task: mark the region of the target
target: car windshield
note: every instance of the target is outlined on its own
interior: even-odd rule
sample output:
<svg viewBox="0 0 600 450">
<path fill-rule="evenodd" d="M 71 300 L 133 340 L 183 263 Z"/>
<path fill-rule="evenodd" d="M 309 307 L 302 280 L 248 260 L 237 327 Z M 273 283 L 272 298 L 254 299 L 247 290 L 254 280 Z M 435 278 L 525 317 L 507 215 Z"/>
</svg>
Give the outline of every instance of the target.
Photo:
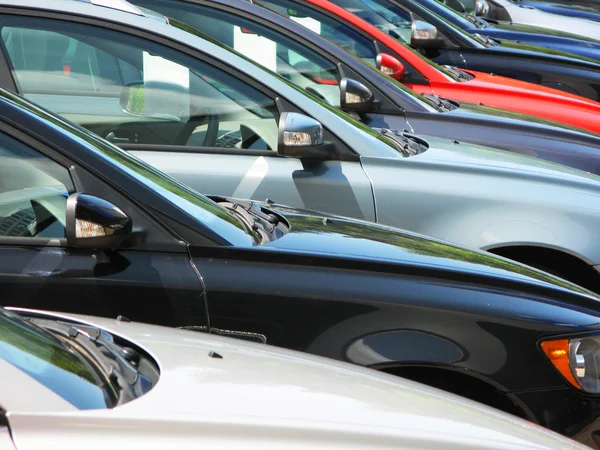
<svg viewBox="0 0 600 450">
<path fill-rule="evenodd" d="M 424 0 L 419 2 L 423 7 L 427 9 L 430 14 L 435 17 L 438 21 L 443 22 L 450 30 L 450 28 L 464 40 L 470 41 L 473 44 L 478 47 L 482 46 L 487 47 L 493 45 L 492 43 L 478 35 L 476 36 L 472 35 L 464 30 L 472 28 L 472 24 L 466 17 L 444 4 L 437 0 Z M 433 24 L 437 26 L 434 22 Z"/>
<path fill-rule="evenodd" d="M 334 3 L 345 8 L 377 28 L 393 37 L 403 45 L 405 51 L 409 51 L 435 68 L 446 76 L 455 81 L 462 81 L 461 77 L 439 65 L 408 46 L 411 38 L 411 30 L 413 19 L 411 14 L 387 0 L 333 0 Z"/>
<path fill-rule="evenodd" d="M 260 64 L 248 58 L 236 51 L 209 37 L 195 29 L 185 24 L 174 19 L 170 19 L 170 24 L 181 29 L 229 50 L 259 68 L 268 72 L 293 89 L 310 98 L 324 108 L 333 113 L 350 125 L 355 127 L 384 143 L 395 150 L 397 150 L 397 146 L 392 141 L 364 124 L 353 118 L 339 109 L 334 107 L 328 102 L 316 95 L 299 87 L 278 74 L 267 69 Z M 394 82 L 402 89 L 420 101 L 425 109 L 432 111 L 435 110 L 427 100 L 390 78 Z"/>
<path fill-rule="evenodd" d="M 103 379 L 86 358 L 67 343 L 60 340 L 45 330 L 31 324 L 15 314 L 0 308 L 0 357 L 25 373 L 79 409 L 99 409 L 113 407 L 114 401 L 109 390 L 105 389 Z"/>
</svg>

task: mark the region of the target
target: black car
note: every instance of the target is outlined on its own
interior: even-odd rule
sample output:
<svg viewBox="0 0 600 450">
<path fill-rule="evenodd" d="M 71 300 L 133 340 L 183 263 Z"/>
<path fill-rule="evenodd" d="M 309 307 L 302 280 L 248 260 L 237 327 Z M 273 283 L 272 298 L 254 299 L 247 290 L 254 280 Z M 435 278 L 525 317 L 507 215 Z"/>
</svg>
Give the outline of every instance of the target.
<svg viewBox="0 0 600 450">
<path fill-rule="evenodd" d="M 350 362 L 410 378 L 458 393 L 536 422 L 584 442 L 591 442 L 600 413 L 600 381 L 595 363 L 600 356 L 600 298 L 569 283 L 501 258 L 386 227 L 269 204 L 215 197 L 210 199 L 184 186 L 96 136 L 5 91 L 0 91 L 0 286 L 2 305 L 63 311 L 139 321 L 201 331 L 287 347 Z"/>
<path fill-rule="evenodd" d="M 362 83 L 372 100 L 361 105 L 352 105 L 347 110 L 364 123 L 375 128 L 387 128 L 483 145 L 543 159 L 600 174 L 600 136 L 544 120 L 476 105 L 444 100 L 434 96 L 421 97 L 303 26 L 261 6 L 250 4 L 244 0 L 133 0 L 134 4 L 157 11 L 171 18 L 171 23 L 180 20 L 226 45 L 233 46 L 235 29 L 244 30 L 248 37 L 257 36 L 277 47 L 281 59 L 294 58 L 293 64 L 280 65 L 278 72 L 289 81 L 301 86 L 306 76 L 317 76 L 334 81 L 346 77 Z M 0 59 L 0 84 L 23 95 L 41 105 L 67 117 L 126 149 L 136 150 L 135 142 L 104 126 L 90 115 L 95 108 L 109 101 L 104 95 L 97 96 L 91 86 L 94 74 L 88 60 L 89 54 L 100 52 L 93 59 L 122 56 L 118 51 L 105 48 L 106 44 L 87 42 L 57 28 L 53 33 L 43 32 L 45 24 L 39 23 L 37 32 L 31 22 L 45 16 L 45 12 L 37 11 L 38 18 L 24 22 L 12 16 L 13 7 L 0 7 L 0 35 L 5 44 L 5 60 Z M 300 0 L 276 0 L 268 3 L 273 7 L 294 9 L 297 13 L 321 24 L 324 30 L 333 30 L 323 35 L 349 49 L 355 49 L 363 59 L 374 63 L 380 53 L 392 54 L 405 64 L 405 82 L 423 82 L 422 77 L 407 61 L 387 47 L 374 41 L 359 29 Z M 70 82 L 87 83 L 76 89 L 66 89 L 58 74 L 52 75 L 54 70 L 64 71 L 63 65 L 69 67 Z M 109 77 L 115 85 L 123 84 L 111 68 L 114 63 L 106 59 L 103 77 Z M 328 88 L 339 99 L 339 86 L 326 85 L 327 79 L 323 85 L 325 96 Z M 40 56 L 34 67 L 41 71 L 40 76 L 25 62 Z M 264 64 L 264 56 L 254 54 L 249 56 Z M 131 72 L 123 71 L 121 76 L 128 81 Z M 454 71 L 447 71 L 448 76 L 462 76 Z M 311 92 L 320 96 L 312 82 Z M 38 47 L 29 44 L 31 38 L 38 43 Z M 65 43 L 70 39 L 76 43 L 71 46 Z"/>
<path fill-rule="evenodd" d="M 416 48 L 438 64 L 455 66 L 476 71 L 491 73 L 543 85 L 595 100 L 600 100 L 600 64 L 597 60 L 599 53 L 597 43 L 579 40 L 574 47 L 569 48 L 570 53 L 531 44 L 515 35 L 510 38 L 502 36 L 502 27 L 492 26 L 486 27 L 487 22 L 482 19 L 474 17 L 471 22 L 448 7 L 433 0 L 373 0 L 366 2 L 359 0 L 332 0 L 336 4 L 348 8 L 352 7 L 354 13 L 366 19 L 375 11 L 383 15 L 402 28 L 416 20 L 424 21 L 436 28 L 438 39 L 427 42 L 427 45 L 415 44 Z M 498 33 L 497 37 L 506 40 L 497 40 L 493 35 L 487 36 L 487 32 Z M 544 41 L 543 46 L 550 46 L 550 37 L 548 43 Z M 583 55 L 587 50 L 590 54 Z M 513 41 L 507 39 L 519 39 Z"/>
<path fill-rule="evenodd" d="M 596 40 L 577 34 L 577 30 L 573 28 L 573 34 L 562 31 L 522 24 L 514 23 L 505 8 L 500 5 L 496 5 L 492 1 L 488 2 L 489 11 L 481 17 L 466 13 L 462 10 L 462 4 L 454 1 L 441 2 L 437 0 L 416 0 L 416 1 L 456 27 L 473 35 L 478 35 L 500 40 L 502 45 L 511 45 L 510 40 L 522 44 L 548 48 L 556 51 L 568 53 L 584 58 L 600 61 L 600 42 Z M 548 10 L 537 5 L 545 5 L 552 7 L 549 3 L 536 1 L 530 2 L 519 0 L 515 3 L 526 5 L 530 4 L 539 9 Z M 583 15 L 585 11 L 563 8 L 566 11 L 580 11 Z M 600 13 L 595 13 L 596 17 L 600 17 Z M 560 4 L 555 6 L 560 9 Z"/>
</svg>

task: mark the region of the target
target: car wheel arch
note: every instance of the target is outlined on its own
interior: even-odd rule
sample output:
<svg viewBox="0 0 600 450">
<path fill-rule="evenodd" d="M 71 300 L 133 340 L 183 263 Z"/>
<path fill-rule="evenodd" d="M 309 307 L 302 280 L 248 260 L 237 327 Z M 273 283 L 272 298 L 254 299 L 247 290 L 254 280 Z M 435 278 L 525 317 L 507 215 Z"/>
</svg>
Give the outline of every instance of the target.
<svg viewBox="0 0 600 450">
<path fill-rule="evenodd" d="M 407 364 L 386 364 L 369 367 L 381 372 L 408 379 L 470 399 L 524 419 L 534 421 L 534 416 L 520 400 L 507 394 L 505 390 L 493 380 L 476 371 L 447 365 Z"/>
<path fill-rule="evenodd" d="M 584 256 L 564 248 L 558 247 L 542 246 L 534 244 L 520 243 L 506 245 L 499 245 L 491 247 L 483 249 L 495 255 L 503 257 L 540 269 L 592 290 L 598 291 L 600 288 L 600 274 L 592 267 L 594 263 Z"/>
</svg>

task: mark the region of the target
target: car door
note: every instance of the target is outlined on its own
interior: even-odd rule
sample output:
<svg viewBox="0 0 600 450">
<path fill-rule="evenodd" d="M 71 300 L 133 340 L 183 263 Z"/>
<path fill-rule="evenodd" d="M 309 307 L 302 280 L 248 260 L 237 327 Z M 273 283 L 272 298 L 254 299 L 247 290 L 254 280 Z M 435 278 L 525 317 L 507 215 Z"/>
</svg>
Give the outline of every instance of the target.
<svg viewBox="0 0 600 450">
<path fill-rule="evenodd" d="M 206 329 L 207 321 L 202 284 L 188 256 L 186 247 L 177 243 L 176 239 L 151 220 L 125 198 L 114 191 L 95 176 L 35 140 L 21 134 L 6 122 L 12 119 L 4 107 L 0 130 L 0 305 L 52 310 L 117 318 L 120 314 L 132 320 L 175 326 L 193 326 Z M 138 244 L 117 251 L 100 251 L 67 247 L 65 236 L 67 195 L 83 191 L 112 202 L 132 217 L 136 227 L 147 231 L 149 238 L 144 246 Z M 165 243 L 170 243 L 169 250 L 164 249 Z"/>
<path fill-rule="evenodd" d="M 148 40 L 101 27 L 59 20 L 1 15 L 0 33 L 7 60 L 20 93 L 30 99 L 123 147 L 165 172 L 203 193 L 264 200 L 268 198 L 278 203 L 316 210 L 330 209 L 337 214 L 371 220 L 375 220 L 375 208 L 370 182 L 357 159 L 350 161 L 345 158 L 321 163 L 304 162 L 298 159 L 279 157 L 277 153 L 278 127 L 281 99 L 264 87 L 229 68 L 223 69 L 206 54 L 201 61 Z M 315 94 L 331 101 L 339 87 L 318 81 L 324 76 L 326 80 L 336 76 L 325 68 L 309 65 L 302 76 Z M 287 54 L 285 62 L 278 53 L 272 55 L 281 63 L 302 65 L 301 55 Z"/>
</svg>

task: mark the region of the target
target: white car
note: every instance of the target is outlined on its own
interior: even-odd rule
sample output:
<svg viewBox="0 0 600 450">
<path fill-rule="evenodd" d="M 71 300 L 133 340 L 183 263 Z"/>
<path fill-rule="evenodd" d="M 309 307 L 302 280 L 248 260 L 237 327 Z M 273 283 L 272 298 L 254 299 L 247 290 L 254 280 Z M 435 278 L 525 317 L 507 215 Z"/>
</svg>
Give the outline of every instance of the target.
<svg viewBox="0 0 600 450">
<path fill-rule="evenodd" d="M 596 22 L 587 19 L 564 16 L 543 11 L 528 5 L 521 4 L 512 0 L 487 0 L 487 2 L 497 7 L 504 8 L 510 17 L 511 21 L 515 23 L 546 28 L 578 35 L 593 39 L 600 40 L 600 25 Z"/>
<path fill-rule="evenodd" d="M 0 449 L 22 450 L 167 449 L 335 449 L 547 449 L 586 448 L 579 444 L 533 424 L 460 397 L 374 371 L 278 348 L 194 332 L 133 323 L 122 317 L 114 320 L 19 309 L 11 312 L 0 310 Z"/>
</svg>

